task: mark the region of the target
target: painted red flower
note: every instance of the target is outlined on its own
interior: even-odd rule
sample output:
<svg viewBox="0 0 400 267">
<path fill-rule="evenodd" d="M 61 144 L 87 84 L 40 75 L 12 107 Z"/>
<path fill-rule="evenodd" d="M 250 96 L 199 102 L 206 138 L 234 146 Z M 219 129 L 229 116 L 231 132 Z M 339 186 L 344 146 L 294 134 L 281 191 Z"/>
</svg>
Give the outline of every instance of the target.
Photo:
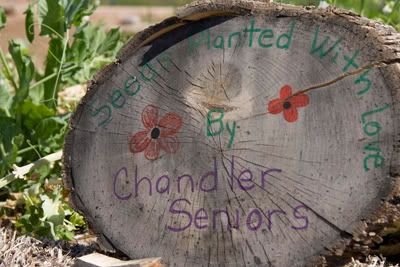
<svg viewBox="0 0 400 267">
<path fill-rule="evenodd" d="M 148 104 L 143 110 L 141 117 L 145 130 L 135 133 L 130 139 L 129 148 L 132 153 L 139 153 L 144 151 L 145 157 L 150 160 L 154 160 L 159 157 L 161 149 L 168 153 L 175 153 L 179 147 L 179 141 L 175 135 L 178 133 L 182 125 L 182 119 L 178 114 L 170 112 L 166 114 L 159 120 L 159 108 Z"/>
<path fill-rule="evenodd" d="M 286 121 L 291 122 L 295 122 L 298 118 L 298 113 L 297 108 L 307 106 L 309 103 L 309 98 L 307 95 L 303 94 L 292 95 L 292 88 L 288 85 L 286 85 L 281 88 L 280 93 L 280 97 L 269 102 L 268 107 L 268 112 L 272 114 L 280 114 L 283 110 L 283 115 Z"/>
</svg>

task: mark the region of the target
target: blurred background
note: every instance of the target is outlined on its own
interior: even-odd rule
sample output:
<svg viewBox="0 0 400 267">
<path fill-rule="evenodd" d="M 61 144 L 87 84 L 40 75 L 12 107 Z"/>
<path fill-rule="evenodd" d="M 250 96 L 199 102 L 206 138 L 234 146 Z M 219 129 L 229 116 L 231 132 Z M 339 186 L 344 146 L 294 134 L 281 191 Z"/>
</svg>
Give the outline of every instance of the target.
<svg viewBox="0 0 400 267">
<path fill-rule="evenodd" d="M 119 27 L 121 31 L 130 35 L 141 30 L 170 16 L 174 15 L 176 8 L 192 2 L 189 0 L 102 0 L 98 2 L 99 6 L 91 16 L 90 20 L 95 23 L 101 23 L 107 28 Z M 316 0 L 276 0 L 273 2 L 307 6 L 308 5 L 324 7 L 331 5 L 350 10 L 358 14 L 377 20 L 381 21 L 394 27 L 400 31 L 400 0 L 328 0 L 324 1 Z M 25 20 L 24 12 L 29 4 L 29 0 L 0 0 L 0 6 L 4 7 L 8 16 L 8 27 L 4 29 L 0 41 L 0 46 L 5 50 L 8 45 L 8 40 L 18 38 L 24 38 L 25 34 L 24 22 Z M 32 52 L 35 56 L 35 60 L 41 64 L 45 54 L 47 41 L 38 38 L 31 47 Z"/>
</svg>

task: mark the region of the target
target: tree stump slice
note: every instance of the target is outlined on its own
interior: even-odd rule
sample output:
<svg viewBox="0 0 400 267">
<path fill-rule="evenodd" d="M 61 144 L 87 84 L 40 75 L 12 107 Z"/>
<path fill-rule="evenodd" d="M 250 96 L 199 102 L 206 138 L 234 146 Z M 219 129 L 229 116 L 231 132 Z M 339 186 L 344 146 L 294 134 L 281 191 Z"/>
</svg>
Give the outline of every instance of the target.
<svg viewBox="0 0 400 267">
<path fill-rule="evenodd" d="M 116 62 L 103 69 L 89 84 L 89 89 L 73 116 L 65 145 L 65 182 L 71 193 L 72 204 L 86 216 L 91 228 L 112 246 L 134 258 L 161 257 L 168 266 L 303 266 L 328 249 L 349 238 L 360 222 L 376 213 L 383 199 L 389 195 L 395 183 L 394 175 L 399 172 L 399 140 L 400 36 L 391 28 L 342 10 L 307 8 L 242 0 L 234 1 L 198 2 L 179 10 L 177 15 L 136 35 L 121 51 Z"/>
</svg>

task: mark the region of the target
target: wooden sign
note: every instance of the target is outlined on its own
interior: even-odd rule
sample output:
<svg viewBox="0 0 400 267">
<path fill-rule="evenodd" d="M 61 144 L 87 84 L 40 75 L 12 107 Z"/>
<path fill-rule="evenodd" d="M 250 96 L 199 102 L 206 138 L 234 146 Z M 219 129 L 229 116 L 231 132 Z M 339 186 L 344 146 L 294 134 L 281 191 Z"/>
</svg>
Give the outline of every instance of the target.
<svg viewBox="0 0 400 267">
<path fill-rule="evenodd" d="M 77 209 L 84 213 L 92 228 L 113 246 L 133 258 L 161 257 L 168 266 L 302 266 L 339 241 L 350 237 L 357 225 L 376 211 L 393 186 L 392 174 L 398 172 L 400 128 L 399 111 L 400 74 L 399 67 L 399 35 L 391 28 L 339 10 L 308 9 L 299 7 L 246 1 L 206 1 L 193 4 L 180 11 L 177 16 L 136 35 L 119 54 L 118 61 L 102 70 L 90 83 L 88 92 L 80 104 L 71 122 L 71 129 L 65 144 L 66 184 L 72 190 L 71 197 Z"/>
</svg>

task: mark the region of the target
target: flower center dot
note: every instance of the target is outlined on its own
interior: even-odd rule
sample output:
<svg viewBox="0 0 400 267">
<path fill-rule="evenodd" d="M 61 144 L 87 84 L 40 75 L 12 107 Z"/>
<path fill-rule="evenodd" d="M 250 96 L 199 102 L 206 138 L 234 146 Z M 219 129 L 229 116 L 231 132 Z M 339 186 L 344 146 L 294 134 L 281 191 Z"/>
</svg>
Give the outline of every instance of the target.
<svg viewBox="0 0 400 267">
<path fill-rule="evenodd" d="M 153 128 L 151 132 L 151 138 L 153 139 L 157 139 L 160 135 L 160 130 L 157 128 Z"/>
<path fill-rule="evenodd" d="M 286 109 L 292 108 L 291 107 L 291 103 L 289 102 L 284 102 L 283 104 L 283 108 Z"/>
</svg>

